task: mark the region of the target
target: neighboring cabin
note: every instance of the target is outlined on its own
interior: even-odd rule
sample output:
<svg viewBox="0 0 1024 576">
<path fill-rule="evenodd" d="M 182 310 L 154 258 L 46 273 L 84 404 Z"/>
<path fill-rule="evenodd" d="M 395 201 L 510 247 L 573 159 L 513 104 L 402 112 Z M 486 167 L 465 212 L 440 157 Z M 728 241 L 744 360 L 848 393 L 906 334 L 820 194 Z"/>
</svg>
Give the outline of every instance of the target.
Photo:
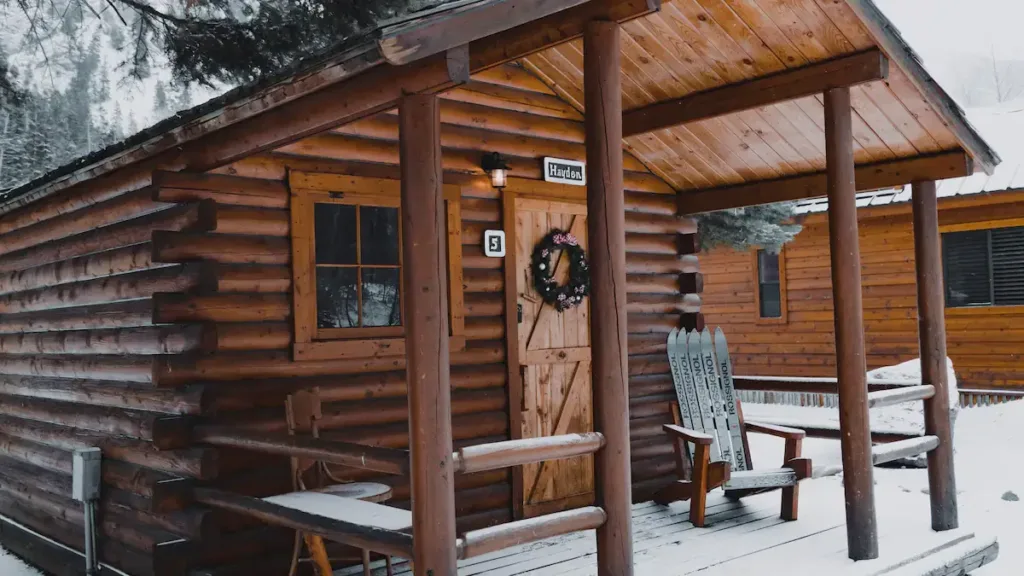
<svg viewBox="0 0 1024 576">
<path fill-rule="evenodd" d="M 944 181 L 938 187 L 945 283 L 948 352 L 962 388 L 1024 388 L 1024 196 L 1017 164 L 1009 163 L 1000 166 L 994 175 Z M 722 325 L 728 334 L 738 374 L 749 375 L 802 376 L 835 376 L 832 299 L 826 200 L 803 201 L 797 208 L 805 228 L 777 255 L 761 250 L 714 249 L 702 256 L 704 275 L 703 309 L 709 325 Z M 865 193 L 858 196 L 867 363 L 869 369 L 917 358 L 916 286 L 910 193 L 909 188 Z"/>
</svg>

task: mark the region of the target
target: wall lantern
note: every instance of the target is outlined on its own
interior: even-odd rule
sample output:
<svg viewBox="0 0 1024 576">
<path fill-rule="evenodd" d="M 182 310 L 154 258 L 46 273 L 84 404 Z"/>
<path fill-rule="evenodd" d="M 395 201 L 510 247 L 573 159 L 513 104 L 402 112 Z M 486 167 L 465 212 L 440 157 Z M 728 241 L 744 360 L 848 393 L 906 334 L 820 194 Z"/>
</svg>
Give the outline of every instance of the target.
<svg viewBox="0 0 1024 576">
<path fill-rule="evenodd" d="M 508 165 L 504 158 L 497 152 L 494 152 L 483 155 L 481 163 L 482 169 L 489 174 L 492 186 L 497 189 L 502 190 L 507 184 L 507 175 Z"/>
</svg>

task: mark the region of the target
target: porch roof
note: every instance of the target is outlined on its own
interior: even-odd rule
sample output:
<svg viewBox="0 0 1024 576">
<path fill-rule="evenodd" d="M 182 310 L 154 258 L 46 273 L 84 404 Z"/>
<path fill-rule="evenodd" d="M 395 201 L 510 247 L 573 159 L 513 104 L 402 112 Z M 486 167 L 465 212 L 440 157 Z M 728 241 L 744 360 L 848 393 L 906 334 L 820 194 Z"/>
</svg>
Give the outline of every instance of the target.
<svg viewBox="0 0 1024 576">
<path fill-rule="evenodd" d="M 854 134 L 859 186 L 892 186 L 916 179 L 939 179 L 967 175 L 977 166 L 990 172 L 1000 159 L 978 135 L 952 100 L 929 76 L 914 53 L 871 0 L 800 0 L 783 4 L 772 0 L 669 0 L 655 14 L 656 0 L 562 0 L 539 7 L 514 9 L 512 0 L 466 0 L 383 27 L 339 45 L 334 53 L 179 114 L 123 142 L 55 170 L 0 197 L 0 213 L 71 186 L 144 161 L 165 169 L 207 170 L 237 159 L 241 153 L 263 151 L 330 127 L 332 119 L 319 118 L 315 125 L 284 110 L 330 89 L 340 95 L 366 89 L 367 82 L 349 87 L 358 77 L 385 66 L 397 71 L 434 62 L 429 58 L 461 44 L 468 44 L 472 72 L 503 62 L 502 55 L 533 54 L 519 60 L 573 106 L 582 111 L 582 43 L 572 25 L 607 14 L 624 22 L 623 55 L 624 145 L 653 173 L 679 192 L 702 191 L 681 196 L 682 213 L 821 195 L 824 191 L 824 112 L 820 90 L 831 86 L 853 84 Z M 210 162 L 195 161 L 196 141 L 218 136 L 222 148 L 225 128 L 232 133 L 232 154 L 213 155 Z M 644 108 L 665 103 L 682 111 L 677 125 L 652 129 L 651 118 L 662 121 L 661 109 Z M 863 62 L 884 55 L 876 73 L 887 81 L 865 81 Z M 472 33 L 460 18 L 489 11 Z M 518 24 L 533 35 L 510 38 L 499 36 Z M 359 118 L 348 112 L 333 119 L 335 126 Z M 268 137 L 265 123 L 275 122 L 275 135 Z M 796 90 L 810 95 L 788 100 Z M 861 54 L 854 66 L 846 57 Z M 380 111 L 367 107 L 364 116 Z"/>
</svg>

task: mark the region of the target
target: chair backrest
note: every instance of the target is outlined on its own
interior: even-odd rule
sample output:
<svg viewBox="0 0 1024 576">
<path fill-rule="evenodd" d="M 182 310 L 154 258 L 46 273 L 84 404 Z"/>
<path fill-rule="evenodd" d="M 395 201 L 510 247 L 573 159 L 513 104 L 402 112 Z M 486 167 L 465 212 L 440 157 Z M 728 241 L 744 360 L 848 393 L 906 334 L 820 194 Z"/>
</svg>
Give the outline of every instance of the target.
<svg viewBox="0 0 1024 576">
<path fill-rule="evenodd" d="M 319 432 L 318 422 L 322 417 L 322 406 L 318 387 L 306 390 L 299 390 L 287 396 L 286 401 L 286 416 L 289 434 L 294 435 L 304 435 L 319 438 Z M 297 490 L 307 489 L 302 478 L 309 470 L 320 465 L 319 461 L 307 458 L 292 457 L 291 461 L 293 488 Z"/>
<path fill-rule="evenodd" d="M 749 469 L 749 458 L 746 452 L 742 419 L 732 377 L 732 372 L 725 335 L 718 327 L 713 334 L 708 330 L 687 332 L 675 330 L 668 336 L 667 347 L 680 413 L 685 427 L 712 435 L 714 439 L 711 450 L 711 461 L 728 461 L 734 471 Z"/>
</svg>

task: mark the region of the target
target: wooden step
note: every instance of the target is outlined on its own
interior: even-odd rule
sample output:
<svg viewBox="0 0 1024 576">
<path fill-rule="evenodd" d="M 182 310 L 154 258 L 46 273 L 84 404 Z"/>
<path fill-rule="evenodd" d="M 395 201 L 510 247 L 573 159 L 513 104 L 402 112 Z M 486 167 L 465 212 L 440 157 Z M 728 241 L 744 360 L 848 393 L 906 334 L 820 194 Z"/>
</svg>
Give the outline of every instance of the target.
<svg viewBox="0 0 1024 576">
<path fill-rule="evenodd" d="M 915 456 L 932 450 L 939 446 L 939 440 L 937 436 L 922 436 L 922 437 L 903 440 L 875 447 L 872 452 L 873 465 L 878 465 L 902 458 Z"/>
</svg>

